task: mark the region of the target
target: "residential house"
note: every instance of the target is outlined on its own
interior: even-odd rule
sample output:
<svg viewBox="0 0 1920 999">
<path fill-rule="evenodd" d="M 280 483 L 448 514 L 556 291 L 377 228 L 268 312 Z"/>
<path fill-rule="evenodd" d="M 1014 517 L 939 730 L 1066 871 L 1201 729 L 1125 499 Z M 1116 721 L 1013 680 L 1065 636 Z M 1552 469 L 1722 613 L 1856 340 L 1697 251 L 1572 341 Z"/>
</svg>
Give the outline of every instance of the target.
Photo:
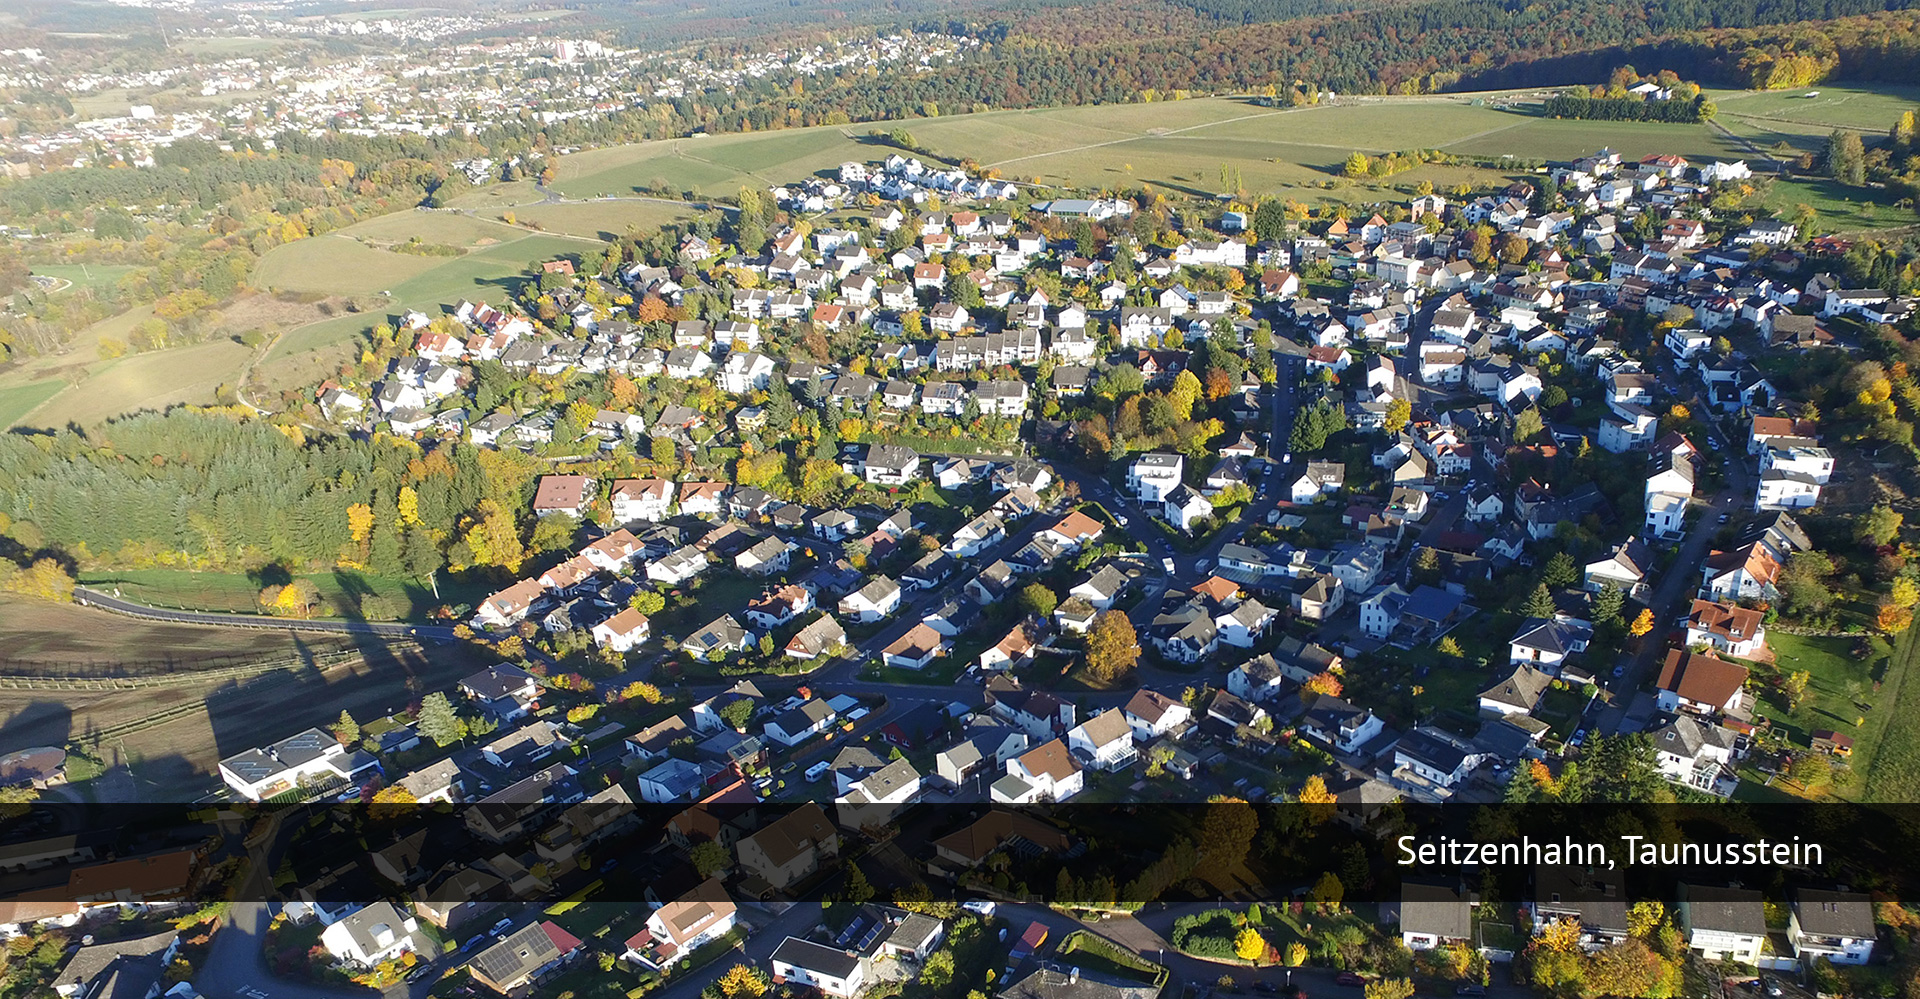
<svg viewBox="0 0 1920 999">
<path fill-rule="evenodd" d="M 1794 955 L 1807 966 L 1822 958 L 1834 964 L 1849 965 L 1865 964 L 1871 958 L 1877 933 L 1872 900 L 1866 893 L 1857 892 L 1799 889 L 1793 892 L 1789 917 L 1788 936 Z"/>
<path fill-rule="evenodd" d="M 1711 961 L 1732 961 L 1749 965 L 1758 965 L 1764 952 L 1768 935 L 1762 893 L 1751 889 L 1683 884 L 1679 886 L 1675 915 L 1678 927 L 1684 935 L 1688 949 Z"/>
<path fill-rule="evenodd" d="M 1737 711 L 1743 703 L 1743 690 L 1749 674 L 1747 667 L 1708 655 L 1694 654 L 1685 649 L 1671 649 L 1664 660 L 1656 685 L 1656 706 L 1663 711 L 1676 712 L 1683 711 L 1706 715 L 1712 715 Z"/>
<path fill-rule="evenodd" d="M 536 920 L 501 938 L 499 942 L 479 952 L 469 963 L 472 980 L 504 996 L 515 994 L 571 961 L 583 949 L 581 941 L 550 920 Z"/>
<path fill-rule="evenodd" d="M 809 802 L 788 811 L 764 828 L 739 840 L 735 846 L 736 858 L 741 870 L 749 876 L 749 891 L 756 880 L 766 891 L 786 891 L 819 871 L 825 863 L 838 857 L 841 841 L 838 831 L 824 810 L 817 804 Z"/>
<path fill-rule="evenodd" d="M 1685 644 L 1689 647 L 1710 646 L 1723 655 L 1751 660 L 1766 649 L 1763 611 L 1731 604 L 1695 599 L 1688 616 Z"/>
<path fill-rule="evenodd" d="M 1553 682 L 1551 675 L 1523 662 L 1516 666 L 1509 676 L 1479 694 L 1479 707 L 1482 714 L 1503 715 L 1527 715 L 1534 711 Z"/>
<path fill-rule="evenodd" d="M 996 802 L 1016 804 L 1065 801 L 1081 791 L 1084 785 L 1084 770 L 1061 739 L 1054 738 L 1007 762 L 1005 776 L 995 782 L 990 789 L 990 798 Z"/>
</svg>

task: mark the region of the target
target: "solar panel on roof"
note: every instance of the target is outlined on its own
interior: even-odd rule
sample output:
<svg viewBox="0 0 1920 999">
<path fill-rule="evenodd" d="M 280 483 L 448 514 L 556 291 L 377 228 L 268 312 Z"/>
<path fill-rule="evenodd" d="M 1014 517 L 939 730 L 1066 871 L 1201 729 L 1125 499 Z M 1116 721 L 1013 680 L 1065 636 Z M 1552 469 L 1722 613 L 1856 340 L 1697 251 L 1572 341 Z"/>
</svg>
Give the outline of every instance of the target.
<svg viewBox="0 0 1920 999">
<path fill-rule="evenodd" d="M 864 917 L 857 917 L 837 936 L 835 943 L 837 947 L 845 948 L 866 923 Z"/>
</svg>

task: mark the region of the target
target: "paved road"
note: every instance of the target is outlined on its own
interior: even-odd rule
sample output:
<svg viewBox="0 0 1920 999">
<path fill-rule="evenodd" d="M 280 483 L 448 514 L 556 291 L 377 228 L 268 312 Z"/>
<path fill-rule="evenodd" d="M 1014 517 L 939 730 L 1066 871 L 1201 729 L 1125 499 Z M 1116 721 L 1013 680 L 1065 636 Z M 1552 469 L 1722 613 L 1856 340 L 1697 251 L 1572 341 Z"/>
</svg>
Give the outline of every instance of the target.
<svg viewBox="0 0 1920 999">
<path fill-rule="evenodd" d="M 1624 720 L 1632 692 L 1644 684 L 1655 661 L 1663 655 L 1667 645 L 1657 637 L 1666 635 L 1671 621 L 1699 589 L 1700 568 L 1720 527 L 1719 515 L 1739 513 L 1753 494 L 1755 470 L 1747 468 L 1749 456 L 1719 427 L 1709 432 L 1723 442 L 1727 473 L 1727 486 L 1706 501 L 1678 548 L 1676 558 L 1647 600 L 1655 619 L 1654 631 L 1642 641 L 1640 651 L 1628 661 L 1626 675 L 1609 683 L 1616 694 L 1616 705 L 1602 714 L 1600 723 L 1604 730 L 1616 730 Z"/>
<path fill-rule="evenodd" d="M 85 587 L 75 587 L 73 600 L 79 604 L 133 617 L 179 624 L 328 633 L 366 634 L 390 638 L 423 638 L 441 640 L 453 640 L 453 627 L 422 625 L 394 624 L 351 620 L 303 620 L 270 618 L 254 615 L 174 610 L 148 606 Z"/>
</svg>

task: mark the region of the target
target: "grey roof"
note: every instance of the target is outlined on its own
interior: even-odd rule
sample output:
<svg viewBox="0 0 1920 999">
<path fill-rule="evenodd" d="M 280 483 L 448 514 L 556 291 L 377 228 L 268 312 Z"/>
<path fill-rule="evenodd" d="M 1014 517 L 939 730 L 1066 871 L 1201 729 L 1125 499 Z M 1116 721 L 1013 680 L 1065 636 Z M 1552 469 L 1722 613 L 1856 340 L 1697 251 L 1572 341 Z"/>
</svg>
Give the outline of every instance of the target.
<svg viewBox="0 0 1920 999">
<path fill-rule="evenodd" d="M 1471 937 L 1472 897 L 1456 887 L 1410 882 L 1404 882 L 1401 891 L 1400 929 L 1404 932 L 1430 934 L 1443 939 L 1467 939 Z"/>
<path fill-rule="evenodd" d="M 158 958 L 174 943 L 178 935 L 173 929 L 148 936 L 85 946 L 75 951 L 56 979 L 58 983 L 88 983 L 105 974 L 129 973 L 128 983 L 115 983 L 114 990 L 119 991 L 135 977 L 128 966 L 151 965 L 153 981 L 165 971 Z"/>
<path fill-rule="evenodd" d="M 1127 980 L 1084 969 L 1072 971 L 1041 965 L 1011 983 L 999 993 L 998 999 L 1154 999 L 1159 990 L 1152 984 Z"/>
<path fill-rule="evenodd" d="M 841 949 L 830 947 L 799 938 L 789 936 L 780 943 L 771 956 L 772 961 L 783 963 L 828 977 L 845 980 L 858 968 L 860 959 L 857 955 Z"/>
<path fill-rule="evenodd" d="M 1797 915 L 1800 929 L 1807 934 L 1865 939 L 1873 939 L 1876 931 L 1870 897 L 1864 893 L 1801 889 L 1794 894 L 1794 910 Z"/>
<path fill-rule="evenodd" d="M 1686 925 L 1689 930 L 1707 929 L 1756 936 L 1766 935 L 1763 895 L 1758 890 L 1682 884 L 1679 890 L 1681 904 L 1686 915 Z"/>
<path fill-rule="evenodd" d="M 340 921 L 346 928 L 346 932 L 363 954 L 372 955 L 390 946 L 392 941 L 383 942 L 379 938 L 383 928 L 396 939 L 409 935 L 404 925 L 406 918 L 389 901 L 381 900 L 363 908 Z"/>
<path fill-rule="evenodd" d="M 1492 700 L 1531 711 L 1551 684 L 1553 678 L 1525 663 L 1516 667 L 1510 676 L 1480 694 L 1480 698 Z"/>
<path fill-rule="evenodd" d="M 473 969 L 495 982 L 505 984 L 514 982 L 562 956 L 541 922 L 536 921 L 525 926 L 475 956 L 471 962 Z"/>
<path fill-rule="evenodd" d="M 1443 773 L 1454 773 L 1468 759 L 1469 752 L 1450 739 L 1432 730 L 1416 728 L 1397 743 L 1394 751 Z"/>
<path fill-rule="evenodd" d="M 1576 644 L 1584 644 L 1592 638 L 1592 627 L 1584 622 L 1554 618 L 1527 618 L 1509 644 L 1564 655 L 1574 652 Z"/>
</svg>

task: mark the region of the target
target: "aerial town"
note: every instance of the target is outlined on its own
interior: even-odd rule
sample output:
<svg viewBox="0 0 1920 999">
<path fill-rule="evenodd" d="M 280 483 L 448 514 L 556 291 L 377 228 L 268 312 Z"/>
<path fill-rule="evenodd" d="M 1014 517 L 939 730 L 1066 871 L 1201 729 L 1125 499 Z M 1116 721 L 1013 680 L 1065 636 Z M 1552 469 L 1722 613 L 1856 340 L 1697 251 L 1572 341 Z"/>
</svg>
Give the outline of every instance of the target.
<svg viewBox="0 0 1920 999">
<path fill-rule="evenodd" d="M 1415 999 L 1920 999 L 1920 840 L 1900 803 L 1920 800 L 1920 548 L 1906 515 L 1920 486 L 1920 136 L 1909 75 L 1920 19 L 1896 8 L 1622 12 L 1599 0 L 1282 13 L 1233 0 L 1012 5 L 472 3 L 386 9 L 299 0 L 156 2 L 12 13 L 0 65 L 0 530 L 0 999 Z M 1491 859 L 1429 863 L 1433 841 Z M 1606 82 L 1563 80 L 1588 54 Z M 1489 52 L 1479 19 L 1515 38 Z"/>
<path fill-rule="evenodd" d="M 1723 230 L 1689 212 L 1745 166 L 1598 151 L 1494 195 L 1459 202 L 1431 193 L 1360 219 L 1277 212 L 1166 216 L 1125 200 L 1027 200 L 1016 186 L 899 155 L 741 197 L 730 231 L 787 218 L 756 256 L 715 232 L 674 234 L 627 263 L 605 255 L 547 261 L 512 301 L 452 303 L 375 331 L 375 352 L 312 390 L 307 415 L 342 432 L 558 459 L 530 480 L 533 541 L 518 577 L 430 630 L 499 661 L 386 717 L 280 733 L 220 762 L 212 803 L 465 803 L 463 834 L 500 851 L 463 863 L 440 833 L 409 833 L 362 864 L 301 871 L 303 898 L 259 909 L 259 954 L 280 972 L 366 986 L 549 995 L 597 969 L 640 986 L 757 995 L 771 987 L 851 997 L 952 982 L 962 963 L 1004 997 L 1147 996 L 1170 978 L 1214 989 L 1210 960 L 1332 976 L 1385 996 L 1409 973 L 1480 990 L 1504 962 L 1521 988 L 1551 974 L 1538 944 L 1571 925 L 1577 962 L 1635 947 L 1675 977 L 1691 955 L 1836 979 L 1876 945 L 1868 896 L 1795 883 L 1777 897 L 1724 883 L 1682 885 L 1679 898 L 1628 905 L 1617 882 L 1557 868 L 1529 879 L 1533 945 L 1465 886 L 1405 882 L 1396 913 L 1361 931 L 1405 947 L 1317 964 L 1312 913 L 1353 920 L 1334 873 L 1274 906 L 1190 911 L 1162 929 L 1158 961 L 1079 922 L 1163 892 L 1161 880 L 1075 873 L 1084 833 L 1043 810 L 1056 804 L 1199 801 L 1367 807 L 1461 802 L 1726 800 L 1752 779 L 1807 787 L 1846 779 L 1850 726 L 1802 732 L 1771 720 L 1809 694 L 1775 637 L 1807 631 L 1844 583 L 1801 519 L 1819 515 L 1825 492 L 1863 474 L 1824 442 L 1908 376 L 1873 364 L 1855 402 L 1797 399 L 1787 372 L 1811 356 L 1857 354 L 1913 303 L 1821 273 L 1787 282 L 1812 249 L 1778 219 Z M 193 845 L 142 857 L 139 885 L 91 902 L 10 903 L 16 940 L 234 876 Z M 192 926 L 80 947 L 58 973 L 62 995 L 167 986 Z M 601 925 L 526 901 L 600 887 L 631 856 L 648 902 Z M 82 838 L 27 861 L 42 880 L 125 877 Z M 650 803 L 671 817 L 653 849 L 602 860 L 596 844 L 632 834 Z M 539 387 L 573 370 L 606 376 L 606 396 L 553 402 Z M 63 753 L 49 747 L 8 760 L 37 786 L 59 787 Z M 390 901 L 346 903 L 326 891 L 359 878 L 402 887 Z M 1875 511 L 1837 544 L 1883 544 L 1899 522 Z M 1036 867 L 1059 870 L 1052 910 L 1013 882 Z M 914 857 L 884 905 L 863 869 Z M 927 873 L 978 893 L 963 909 L 924 894 Z M 265 833 L 278 851 L 324 850 L 291 824 Z M 1894 578 L 1878 614 L 1886 631 L 1914 601 Z M 140 613 L 109 594 L 81 591 L 80 602 Z M 1661 956 L 1646 941 L 1678 931 L 1683 944 Z"/>
</svg>

